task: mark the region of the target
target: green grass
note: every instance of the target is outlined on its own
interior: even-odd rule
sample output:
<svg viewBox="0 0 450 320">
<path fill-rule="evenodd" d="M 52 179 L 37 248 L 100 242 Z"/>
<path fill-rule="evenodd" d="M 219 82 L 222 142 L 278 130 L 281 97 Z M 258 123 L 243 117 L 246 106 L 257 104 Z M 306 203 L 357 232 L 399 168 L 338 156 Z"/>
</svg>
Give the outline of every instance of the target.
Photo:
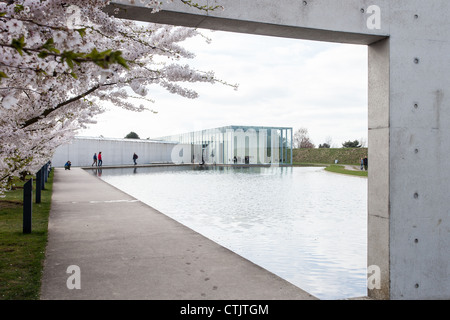
<svg viewBox="0 0 450 320">
<path fill-rule="evenodd" d="M 293 149 L 293 166 L 321 166 L 326 167 L 325 170 L 336 173 L 367 177 L 368 175 L 367 171 L 353 170 L 348 170 L 341 164 L 354 165 L 359 167 L 360 163 L 360 158 L 366 156 L 368 149 L 366 148 L 315 148 L 311 149 Z M 335 160 L 339 160 L 339 164 L 334 164 Z"/>
<path fill-rule="evenodd" d="M 316 163 L 300 162 L 293 162 L 293 166 L 297 166 L 312 167 L 325 167 L 330 165 L 331 164 L 320 163 Z"/>
<path fill-rule="evenodd" d="M 368 172 L 366 171 L 353 170 L 349 170 L 345 169 L 345 167 L 341 165 L 337 165 L 333 164 L 332 165 L 328 165 L 325 169 L 327 171 L 336 173 L 353 175 L 357 176 L 366 177 L 368 176 Z"/>
<path fill-rule="evenodd" d="M 48 227 L 48 220 L 51 203 L 51 199 L 53 178 L 53 169 L 44 188 L 46 189 L 41 191 L 41 203 L 35 204 L 35 179 L 33 179 L 32 230 L 31 234 L 23 234 L 23 182 L 19 180 L 15 181 L 15 186 L 12 190 L 7 192 L 5 198 L 0 198 L 0 300 L 32 300 L 39 299 L 40 286 L 47 241 Z"/>
<path fill-rule="evenodd" d="M 304 148 L 302 149 L 293 149 L 293 162 L 296 163 L 324 164 L 334 164 L 336 159 L 339 161 L 339 164 L 346 164 L 359 165 L 361 157 L 367 156 L 368 148 L 316 148 L 308 149 Z"/>
</svg>

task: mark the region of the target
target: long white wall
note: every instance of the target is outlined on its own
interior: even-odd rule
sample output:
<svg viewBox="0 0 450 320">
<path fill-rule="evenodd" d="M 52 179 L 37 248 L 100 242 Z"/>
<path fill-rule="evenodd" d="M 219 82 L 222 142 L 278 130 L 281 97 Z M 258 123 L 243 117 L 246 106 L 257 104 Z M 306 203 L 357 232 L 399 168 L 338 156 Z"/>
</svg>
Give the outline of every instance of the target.
<svg viewBox="0 0 450 320">
<path fill-rule="evenodd" d="M 63 145 L 57 148 L 52 159 L 52 165 L 56 167 L 62 167 L 69 159 L 73 166 L 91 166 L 93 162 L 93 157 L 94 153 L 102 152 L 103 166 L 115 165 L 129 165 L 133 164 L 132 154 L 135 153 L 139 156 L 137 164 L 161 163 L 170 163 L 172 152 L 175 144 L 167 142 L 161 142 L 148 140 L 132 139 L 114 139 L 83 137 L 75 137 L 71 143 Z"/>
</svg>

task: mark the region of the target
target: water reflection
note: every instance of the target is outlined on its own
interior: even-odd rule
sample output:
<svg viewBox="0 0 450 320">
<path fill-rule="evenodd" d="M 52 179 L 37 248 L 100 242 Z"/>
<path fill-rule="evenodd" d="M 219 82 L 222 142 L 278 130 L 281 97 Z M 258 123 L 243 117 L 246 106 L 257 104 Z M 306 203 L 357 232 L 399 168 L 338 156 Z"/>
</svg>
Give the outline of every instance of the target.
<svg viewBox="0 0 450 320">
<path fill-rule="evenodd" d="M 357 177 L 328 173 L 321 168 L 289 167 L 198 167 L 171 167 L 140 168 L 137 174 L 134 168 L 104 170 L 102 179 L 211 239 L 322 299 L 338 299 L 366 295 L 367 179 Z"/>
<path fill-rule="evenodd" d="M 95 176 L 101 177 L 102 175 L 102 168 L 98 168 L 96 167 L 92 169 L 87 170 L 90 172 Z"/>
</svg>

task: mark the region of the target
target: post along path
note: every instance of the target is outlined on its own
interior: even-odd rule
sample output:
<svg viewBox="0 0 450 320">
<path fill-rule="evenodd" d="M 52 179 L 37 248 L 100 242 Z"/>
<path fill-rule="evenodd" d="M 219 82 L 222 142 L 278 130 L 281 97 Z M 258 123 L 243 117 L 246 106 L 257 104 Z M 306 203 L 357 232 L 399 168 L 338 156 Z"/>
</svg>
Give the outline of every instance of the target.
<svg viewBox="0 0 450 320">
<path fill-rule="evenodd" d="M 284 299 L 288 300 L 317 298 L 201 235 L 103 181 L 88 171 L 78 168 L 67 170 L 55 168 L 52 203 L 49 221 L 49 231 L 41 295 L 42 300 L 63 299 L 149 299 L 153 300 L 224 299 Z M 79 283 L 80 288 L 69 289 Z"/>
</svg>

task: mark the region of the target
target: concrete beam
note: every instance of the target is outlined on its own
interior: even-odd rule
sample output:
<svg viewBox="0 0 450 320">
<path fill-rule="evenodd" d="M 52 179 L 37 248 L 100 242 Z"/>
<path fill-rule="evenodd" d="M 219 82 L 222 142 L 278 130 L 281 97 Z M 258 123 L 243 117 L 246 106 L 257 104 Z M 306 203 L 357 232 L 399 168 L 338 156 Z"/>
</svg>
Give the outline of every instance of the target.
<svg viewBox="0 0 450 320">
<path fill-rule="evenodd" d="M 227 0 L 224 4 L 226 8 L 207 12 L 196 9 L 190 8 L 178 1 L 164 4 L 164 10 L 151 14 L 152 9 L 145 6 L 147 1 L 114 0 L 106 12 L 113 14 L 114 10 L 119 9 L 115 17 L 164 24 L 174 24 L 182 26 L 225 31 L 291 38 L 367 45 L 380 40 L 388 36 L 388 24 L 379 29 L 368 29 L 366 20 L 374 14 L 367 11 L 369 6 L 367 1 L 347 1 L 336 6 L 336 0 L 321 0 L 309 1 L 287 0 L 281 3 L 268 0 L 247 1 L 241 0 Z M 377 6 L 386 13 L 388 13 L 386 1 L 378 1 Z M 212 1 L 197 1 L 201 4 L 210 5 Z M 387 15 L 382 19 L 388 19 Z"/>
</svg>

